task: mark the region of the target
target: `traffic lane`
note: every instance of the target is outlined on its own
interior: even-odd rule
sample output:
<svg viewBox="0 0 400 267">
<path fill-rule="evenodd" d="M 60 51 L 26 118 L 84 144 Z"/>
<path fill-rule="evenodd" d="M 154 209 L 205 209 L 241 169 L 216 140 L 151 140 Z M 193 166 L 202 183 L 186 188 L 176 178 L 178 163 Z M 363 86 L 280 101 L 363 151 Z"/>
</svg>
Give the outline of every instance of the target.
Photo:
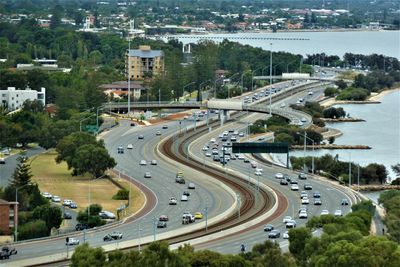
<svg viewBox="0 0 400 267">
<path fill-rule="evenodd" d="M 6 164 L 0 164 L 0 187 L 6 187 L 10 182 L 15 169 L 18 163 L 17 159 L 22 155 L 20 154 L 13 154 L 15 155 L 10 155 L 5 158 Z M 45 151 L 46 150 L 40 147 L 33 147 L 35 148 L 30 148 L 25 151 L 25 155 L 29 157 L 31 157 L 41 153 Z"/>
</svg>

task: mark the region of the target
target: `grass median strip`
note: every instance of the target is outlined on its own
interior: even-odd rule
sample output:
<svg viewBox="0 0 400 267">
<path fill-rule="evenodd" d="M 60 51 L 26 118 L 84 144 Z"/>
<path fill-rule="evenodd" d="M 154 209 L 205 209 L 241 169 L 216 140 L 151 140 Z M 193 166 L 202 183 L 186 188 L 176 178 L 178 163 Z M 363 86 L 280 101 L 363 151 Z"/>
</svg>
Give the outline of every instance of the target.
<svg viewBox="0 0 400 267">
<path fill-rule="evenodd" d="M 90 187 L 91 203 L 96 203 L 102 206 L 103 210 L 107 210 L 116 214 L 118 209 L 122 204 L 126 204 L 128 200 L 112 200 L 113 195 L 117 193 L 120 188 L 113 183 L 108 179 L 90 179 L 90 175 L 78 176 L 71 176 L 71 170 L 68 170 L 66 162 L 58 164 L 54 161 L 57 154 L 53 149 L 47 152 L 40 154 L 32 158 L 31 164 L 32 174 L 34 175 L 33 179 L 39 186 L 41 192 L 49 192 L 50 194 L 60 196 L 61 200 L 66 199 L 70 199 L 76 202 L 78 206 L 78 210 L 83 210 L 88 206 L 89 200 L 89 189 Z M 144 202 L 144 196 L 135 185 L 131 184 L 131 196 L 133 205 L 127 208 L 126 216 L 137 212 L 142 206 Z M 122 186 L 129 190 L 129 182 L 117 177 L 111 177 Z"/>
</svg>

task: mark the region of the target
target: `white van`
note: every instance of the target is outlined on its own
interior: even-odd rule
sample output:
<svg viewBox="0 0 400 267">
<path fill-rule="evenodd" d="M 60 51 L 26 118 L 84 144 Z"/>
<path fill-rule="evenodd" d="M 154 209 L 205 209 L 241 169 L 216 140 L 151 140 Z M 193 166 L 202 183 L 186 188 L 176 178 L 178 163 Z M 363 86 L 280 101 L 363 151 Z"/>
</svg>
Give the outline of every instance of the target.
<svg viewBox="0 0 400 267">
<path fill-rule="evenodd" d="M 188 201 L 188 196 L 183 194 L 182 193 L 181 200 L 182 201 Z"/>
</svg>

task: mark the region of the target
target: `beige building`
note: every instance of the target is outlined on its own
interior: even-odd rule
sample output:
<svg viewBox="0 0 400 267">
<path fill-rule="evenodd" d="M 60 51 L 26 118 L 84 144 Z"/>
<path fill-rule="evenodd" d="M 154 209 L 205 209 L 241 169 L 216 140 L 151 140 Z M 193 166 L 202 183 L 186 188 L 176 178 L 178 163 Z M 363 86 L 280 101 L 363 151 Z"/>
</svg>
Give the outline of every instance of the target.
<svg viewBox="0 0 400 267">
<path fill-rule="evenodd" d="M 125 71 L 127 79 L 129 74 L 131 79 L 132 80 L 140 80 L 144 78 L 148 74 L 153 76 L 164 73 L 164 55 L 163 51 L 159 50 L 151 50 L 150 46 L 139 46 L 139 49 L 135 49 L 127 50 L 125 57 Z"/>
</svg>

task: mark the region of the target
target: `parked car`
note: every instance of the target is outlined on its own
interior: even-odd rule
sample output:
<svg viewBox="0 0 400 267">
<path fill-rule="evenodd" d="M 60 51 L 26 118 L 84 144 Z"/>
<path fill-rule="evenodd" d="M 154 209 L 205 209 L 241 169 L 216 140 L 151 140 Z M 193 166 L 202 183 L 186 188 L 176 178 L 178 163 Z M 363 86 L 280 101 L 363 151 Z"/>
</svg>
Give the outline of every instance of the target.
<svg viewBox="0 0 400 267">
<path fill-rule="evenodd" d="M 0 164 L 6 164 L 5 158 L 0 158 Z"/>
<path fill-rule="evenodd" d="M 67 237 L 66 240 L 66 245 L 69 246 L 75 245 L 79 245 L 79 239 L 72 237 Z"/>
<path fill-rule="evenodd" d="M 48 199 L 52 199 L 52 195 L 51 194 L 47 192 L 43 192 L 42 195 L 44 197 Z"/>
<path fill-rule="evenodd" d="M 143 166 L 147 165 L 147 164 L 146 160 L 141 160 L 139 164 Z"/>
<path fill-rule="evenodd" d="M 53 196 L 52 198 L 52 202 L 57 202 L 55 203 L 61 202 L 61 198 L 58 196 Z"/>
<path fill-rule="evenodd" d="M 335 210 L 334 215 L 335 216 L 342 216 L 343 215 L 341 210 Z"/>
<path fill-rule="evenodd" d="M 99 216 L 103 219 L 115 219 L 116 217 L 114 213 L 107 211 L 101 211 L 99 214 Z"/>
<path fill-rule="evenodd" d="M 72 202 L 72 200 L 66 199 L 64 199 L 63 202 L 63 204 L 61 205 L 66 206 L 70 206 L 70 205 Z"/>
<path fill-rule="evenodd" d="M 280 236 L 280 232 L 277 230 L 273 230 L 269 233 L 268 234 L 268 238 L 279 238 Z"/>
<path fill-rule="evenodd" d="M 81 231 L 89 228 L 87 224 L 79 223 L 75 226 L 75 230 L 77 231 Z"/>
<path fill-rule="evenodd" d="M 268 224 L 264 227 L 264 231 L 268 231 L 267 232 L 274 230 L 274 226 L 272 224 Z"/>
</svg>

